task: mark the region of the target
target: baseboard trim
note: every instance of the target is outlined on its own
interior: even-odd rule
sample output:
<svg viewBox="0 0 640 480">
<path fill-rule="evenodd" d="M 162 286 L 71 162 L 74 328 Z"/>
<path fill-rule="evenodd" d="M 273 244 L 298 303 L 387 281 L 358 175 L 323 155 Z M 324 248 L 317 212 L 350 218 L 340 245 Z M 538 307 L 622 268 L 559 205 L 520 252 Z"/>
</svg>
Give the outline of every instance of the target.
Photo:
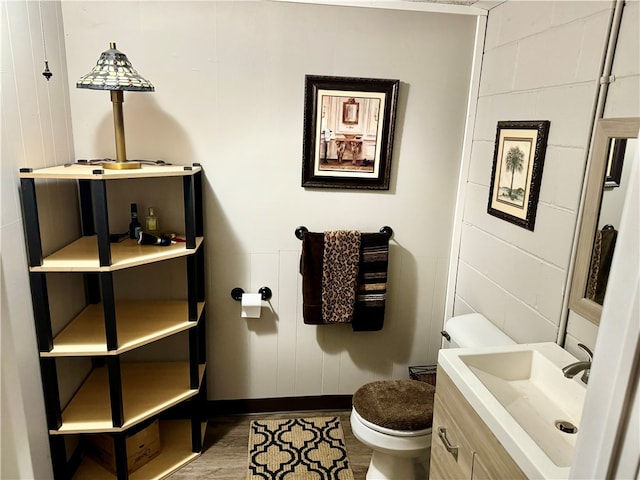
<svg viewBox="0 0 640 480">
<path fill-rule="evenodd" d="M 274 398 L 252 399 L 220 400 L 210 400 L 205 403 L 206 415 L 210 418 L 221 415 L 244 414 L 262 413 L 284 411 L 325 410 L 350 410 L 352 406 L 352 395 L 324 395 L 322 396 L 290 397 Z"/>
</svg>

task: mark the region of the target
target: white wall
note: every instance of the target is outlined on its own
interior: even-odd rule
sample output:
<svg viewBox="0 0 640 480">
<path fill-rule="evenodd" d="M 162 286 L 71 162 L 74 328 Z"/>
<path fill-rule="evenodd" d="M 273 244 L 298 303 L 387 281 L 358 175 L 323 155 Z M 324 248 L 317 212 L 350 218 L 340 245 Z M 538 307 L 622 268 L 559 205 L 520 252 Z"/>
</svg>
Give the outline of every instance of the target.
<svg viewBox="0 0 640 480">
<path fill-rule="evenodd" d="M 607 294 L 604 300 L 599 333 L 597 339 L 594 362 L 590 372 L 589 383 L 580 424 L 580 434 L 577 438 L 574 459 L 569 478 L 573 479 L 596 478 L 637 479 L 640 466 L 640 433 L 639 426 L 640 400 L 638 396 L 638 371 L 640 364 L 640 282 L 640 151 L 635 150 L 626 202 L 620 221 L 620 229 L 610 273 Z"/>
<path fill-rule="evenodd" d="M 625 4 L 616 47 L 616 51 L 611 73 L 615 78 L 609 89 L 604 114 L 605 118 L 631 117 L 640 115 L 640 15 L 640 2 L 636 0 L 627 0 Z"/>
<path fill-rule="evenodd" d="M 636 117 L 640 115 L 640 2 L 634 0 L 625 3 L 616 49 L 612 70 L 615 80 L 610 84 L 607 95 L 604 113 L 604 118 Z M 591 346 L 595 345 L 598 327 L 575 312 L 569 311 L 566 340 L 567 348 L 571 350 L 579 341 Z M 633 156 L 632 152 L 627 156 Z"/>
<path fill-rule="evenodd" d="M 435 363 L 443 314 L 447 264 L 476 18 L 467 16 L 263 2 L 73 2 L 62 3 L 70 84 L 89 70 L 111 40 L 126 53 L 136 69 L 156 86 L 156 93 L 125 93 L 125 123 L 128 158 L 160 158 L 177 163 L 201 162 L 205 170 L 209 345 L 209 396 L 213 399 L 260 398 L 352 393 L 361 384 L 378 378 L 407 377 L 407 365 Z M 304 74 L 401 79 L 390 191 L 384 192 L 300 188 Z M 389 224 L 395 231 L 391 249 L 388 301 L 384 331 L 374 333 L 354 333 L 349 326 L 309 326 L 302 324 L 299 264 L 300 242 L 293 234 L 299 224 L 317 231 L 348 228 L 372 231 Z M 114 156 L 111 109 L 107 93 L 70 88 L 76 154 L 79 158 Z M 236 286 L 255 292 L 264 285 L 273 289 L 272 312 L 264 312 L 260 320 L 240 319 L 240 305 L 232 300 L 229 292 Z"/>
<path fill-rule="evenodd" d="M 52 478 L 51 468 L 29 286 L 19 195 L 18 169 L 24 167 L 38 168 L 63 163 L 73 156 L 72 139 L 61 10 L 59 2 L 44 2 L 8 1 L 0 3 L 2 22 L 2 133 L 1 220 L 0 227 L 2 251 L 0 292 L 1 304 L 2 363 L 1 466 L 0 477 L 4 479 Z M 41 228 L 49 239 L 42 246 L 47 252 L 77 234 L 74 215 L 75 188 L 65 183 L 51 182 L 46 184 L 40 199 L 40 211 L 44 219 Z M 48 208 L 54 198 L 58 207 L 69 211 L 71 218 L 69 223 L 54 222 L 52 213 Z M 43 30 L 52 78 L 48 83 L 41 74 L 44 68 Z"/>
<path fill-rule="evenodd" d="M 204 2 L 186 3 L 81 2 L 64 2 L 64 30 L 59 2 L 2 2 L 2 125 L 1 238 L 4 249 L 0 295 L 2 319 L 2 478 L 51 477 L 18 195 L 18 167 L 40 168 L 76 158 L 114 155 L 108 94 L 73 89 L 76 78 L 88 71 L 109 41 L 114 41 L 158 88 L 154 94 L 125 94 L 125 120 L 130 157 L 162 158 L 179 163 L 201 162 L 205 166 L 209 292 L 211 398 L 241 398 L 349 392 L 368 379 L 406 375 L 406 365 L 435 362 L 444 305 L 445 274 L 475 20 L 459 16 L 315 6 Z M 588 114 L 595 92 L 594 67 L 603 45 L 608 3 L 578 2 L 539 3 L 509 2 L 491 11 L 483 76 L 463 223 L 463 251 L 455 310 L 480 310 L 516 338 L 554 340 L 571 239 L 568 226 L 553 232 L 558 223 L 574 224 L 584 160 Z M 396 78 L 403 80 L 390 192 L 316 191 L 300 189 L 303 81 L 305 73 Z M 387 223 L 396 231 L 392 246 L 388 319 L 384 332 L 354 334 L 348 329 L 303 326 L 300 316 L 298 261 L 299 243 L 292 230 L 301 223 L 312 229 L 347 228 L 374 230 Z M 552 122 L 536 231 L 530 233 L 489 216 L 485 213 L 496 121 L 547 118 Z M 638 116 L 638 1 L 626 8 L 605 116 Z M 48 251 L 75 233 L 75 210 L 70 224 L 59 226 L 46 209 L 51 203 L 72 209 L 74 188 L 51 181 L 42 200 Z M 274 289 L 273 312 L 250 324 L 239 318 L 239 306 L 228 297 L 232 286 L 254 291 L 265 284 Z M 525 279 L 483 264 L 472 242 L 485 246 L 496 266 L 516 262 Z M 48 84 L 42 77 L 41 14 L 53 78 Z M 74 153 L 69 102 L 70 87 L 77 157 Z M 556 188 L 559 177 L 570 178 L 570 185 Z M 67 79 L 65 34 L 68 38 L 69 75 Z M 62 319 L 69 313 L 62 308 L 53 314 Z"/>
<path fill-rule="evenodd" d="M 454 307 L 454 314 L 476 311 L 483 313 L 517 342 L 555 341 L 561 324 L 565 288 L 588 145 L 593 106 L 597 91 L 599 67 L 606 42 L 611 2 L 506 2 L 489 11 L 475 130 L 466 188 Z M 550 120 L 549 137 L 534 232 L 529 231 L 487 214 L 487 206 L 497 122 L 503 120 Z"/>
</svg>

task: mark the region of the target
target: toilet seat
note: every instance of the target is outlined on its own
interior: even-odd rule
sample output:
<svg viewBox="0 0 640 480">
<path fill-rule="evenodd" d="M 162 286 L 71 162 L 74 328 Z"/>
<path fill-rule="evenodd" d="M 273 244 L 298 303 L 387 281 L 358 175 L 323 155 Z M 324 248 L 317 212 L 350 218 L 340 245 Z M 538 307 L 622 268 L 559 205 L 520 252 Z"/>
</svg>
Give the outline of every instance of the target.
<svg viewBox="0 0 640 480">
<path fill-rule="evenodd" d="M 385 380 L 372 382 L 364 385 L 355 392 L 353 398 L 353 406 L 359 416 L 376 430 L 385 433 L 385 429 L 389 432 L 411 432 L 429 429 L 432 423 L 435 388 L 430 384 L 414 380 L 404 379 L 400 380 Z M 388 433 L 397 436 L 402 434 L 394 433 Z"/>
<path fill-rule="evenodd" d="M 430 434 L 432 430 L 431 427 L 419 430 L 396 430 L 383 427 L 368 421 L 362 417 L 354 407 L 352 413 L 360 423 L 374 431 L 387 435 L 398 437 L 413 437 Z"/>
</svg>

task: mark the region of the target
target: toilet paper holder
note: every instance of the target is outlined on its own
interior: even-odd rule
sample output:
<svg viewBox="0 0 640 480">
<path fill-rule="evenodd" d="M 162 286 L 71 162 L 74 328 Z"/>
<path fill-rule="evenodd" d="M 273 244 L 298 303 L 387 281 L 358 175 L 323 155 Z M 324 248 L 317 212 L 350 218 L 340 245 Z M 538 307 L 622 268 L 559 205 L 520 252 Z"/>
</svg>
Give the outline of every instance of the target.
<svg viewBox="0 0 640 480">
<path fill-rule="evenodd" d="M 261 295 L 261 299 L 264 301 L 269 301 L 272 297 L 272 290 L 268 287 L 261 287 L 258 291 Z M 231 290 L 231 296 L 234 300 L 238 301 L 242 301 L 242 295 L 246 292 L 242 288 L 238 287 Z"/>
</svg>

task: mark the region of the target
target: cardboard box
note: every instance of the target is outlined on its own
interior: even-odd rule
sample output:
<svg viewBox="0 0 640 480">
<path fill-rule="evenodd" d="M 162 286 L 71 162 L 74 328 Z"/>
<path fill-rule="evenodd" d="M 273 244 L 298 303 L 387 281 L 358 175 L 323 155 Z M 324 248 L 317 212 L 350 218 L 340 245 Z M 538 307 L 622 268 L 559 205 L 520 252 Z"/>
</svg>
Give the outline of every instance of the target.
<svg viewBox="0 0 640 480">
<path fill-rule="evenodd" d="M 125 441 L 127 454 L 128 472 L 131 473 L 150 461 L 150 460 L 160 453 L 160 449 L 159 423 L 157 419 L 147 427 L 136 433 L 127 437 Z M 95 435 L 88 435 L 88 451 L 90 455 L 111 472 L 116 473 L 116 466 L 114 448 L 114 441 L 112 436 L 108 434 L 97 434 Z"/>
</svg>

